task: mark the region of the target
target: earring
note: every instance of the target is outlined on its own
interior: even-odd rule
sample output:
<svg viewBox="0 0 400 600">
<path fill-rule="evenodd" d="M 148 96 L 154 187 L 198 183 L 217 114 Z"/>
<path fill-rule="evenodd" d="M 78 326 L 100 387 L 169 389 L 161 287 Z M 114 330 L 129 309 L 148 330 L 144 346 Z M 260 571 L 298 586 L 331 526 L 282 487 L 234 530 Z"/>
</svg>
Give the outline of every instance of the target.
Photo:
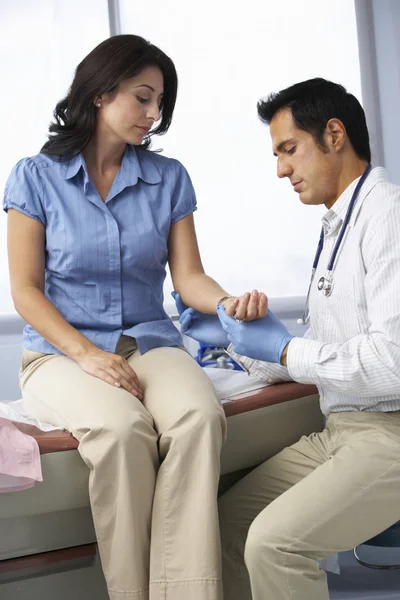
<svg viewBox="0 0 400 600">
<path fill-rule="evenodd" d="M 101 107 L 102 106 L 100 102 L 96 104 L 98 105 L 96 106 Z"/>
</svg>

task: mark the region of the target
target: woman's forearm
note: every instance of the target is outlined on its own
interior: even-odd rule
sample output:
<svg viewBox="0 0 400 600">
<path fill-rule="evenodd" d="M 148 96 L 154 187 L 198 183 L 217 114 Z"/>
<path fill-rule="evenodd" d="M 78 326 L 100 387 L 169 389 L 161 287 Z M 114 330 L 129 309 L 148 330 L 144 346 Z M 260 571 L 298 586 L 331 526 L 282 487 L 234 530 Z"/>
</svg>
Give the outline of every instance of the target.
<svg viewBox="0 0 400 600">
<path fill-rule="evenodd" d="M 14 304 L 17 311 L 24 320 L 28 323 L 47 341 L 63 353 L 73 359 L 77 358 L 95 345 L 66 321 L 66 320 L 40 289 L 33 286 L 30 286 L 13 293 Z"/>
<path fill-rule="evenodd" d="M 228 294 L 216 281 L 204 273 L 198 273 L 186 278 L 176 291 L 180 293 L 182 300 L 186 305 L 191 307 L 202 313 L 212 314 L 216 313 L 216 307 L 219 300 Z"/>
</svg>

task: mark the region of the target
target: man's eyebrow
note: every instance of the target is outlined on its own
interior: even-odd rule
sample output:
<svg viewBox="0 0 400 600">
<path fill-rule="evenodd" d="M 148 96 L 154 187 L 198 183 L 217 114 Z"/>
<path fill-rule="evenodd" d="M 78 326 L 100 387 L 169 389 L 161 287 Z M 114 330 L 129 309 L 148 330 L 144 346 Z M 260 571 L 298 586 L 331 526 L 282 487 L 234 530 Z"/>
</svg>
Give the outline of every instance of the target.
<svg viewBox="0 0 400 600">
<path fill-rule="evenodd" d="M 155 89 L 149 85 L 147 84 L 140 84 L 134 87 L 136 88 L 141 87 L 145 87 L 149 89 L 153 92 L 155 92 Z M 160 95 L 161 96 L 163 95 L 163 91 Z"/>
<path fill-rule="evenodd" d="M 276 151 L 274 152 L 273 153 L 274 156 L 277 156 L 277 152 L 283 151 L 282 150 L 286 144 L 293 143 L 295 142 L 294 138 L 290 138 L 281 142 L 280 143 L 277 147 Z"/>
</svg>

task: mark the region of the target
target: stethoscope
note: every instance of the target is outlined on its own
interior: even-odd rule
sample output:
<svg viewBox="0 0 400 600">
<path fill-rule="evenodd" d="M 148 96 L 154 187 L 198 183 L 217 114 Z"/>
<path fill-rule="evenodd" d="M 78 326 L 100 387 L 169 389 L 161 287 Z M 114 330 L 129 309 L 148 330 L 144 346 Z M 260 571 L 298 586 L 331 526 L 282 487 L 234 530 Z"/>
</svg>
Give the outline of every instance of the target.
<svg viewBox="0 0 400 600">
<path fill-rule="evenodd" d="M 346 231 L 352 212 L 354 206 L 362 186 L 372 168 L 369 163 L 360 179 L 353 193 L 337 240 L 332 251 L 325 276 L 320 277 L 317 284 L 317 288 L 324 296 L 328 297 L 332 294 L 333 286 L 333 273 L 335 260 Z M 298 319 L 298 323 L 306 325 L 310 319 L 309 302 L 310 294 L 315 274 L 323 248 L 324 242 L 324 228 L 322 227 L 317 249 L 312 268 L 311 276 L 307 294 L 305 306 L 302 318 Z"/>
</svg>

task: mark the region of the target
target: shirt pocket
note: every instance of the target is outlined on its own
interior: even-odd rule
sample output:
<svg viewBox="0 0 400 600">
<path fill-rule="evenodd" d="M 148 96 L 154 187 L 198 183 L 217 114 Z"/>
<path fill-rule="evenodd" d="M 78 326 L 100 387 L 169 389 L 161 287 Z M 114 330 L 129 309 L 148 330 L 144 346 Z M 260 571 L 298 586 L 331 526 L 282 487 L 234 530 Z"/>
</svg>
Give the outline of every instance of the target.
<svg viewBox="0 0 400 600">
<path fill-rule="evenodd" d="M 357 296 L 358 291 L 356 287 L 355 277 L 352 272 L 348 272 L 337 277 L 333 276 L 333 287 L 331 296 L 327 297 L 328 308 L 328 312 L 333 323 L 335 323 L 341 341 L 345 341 L 360 334 L 362 330 L 358 312 L 358 308 L 359 302 Z"/>
</svg>

